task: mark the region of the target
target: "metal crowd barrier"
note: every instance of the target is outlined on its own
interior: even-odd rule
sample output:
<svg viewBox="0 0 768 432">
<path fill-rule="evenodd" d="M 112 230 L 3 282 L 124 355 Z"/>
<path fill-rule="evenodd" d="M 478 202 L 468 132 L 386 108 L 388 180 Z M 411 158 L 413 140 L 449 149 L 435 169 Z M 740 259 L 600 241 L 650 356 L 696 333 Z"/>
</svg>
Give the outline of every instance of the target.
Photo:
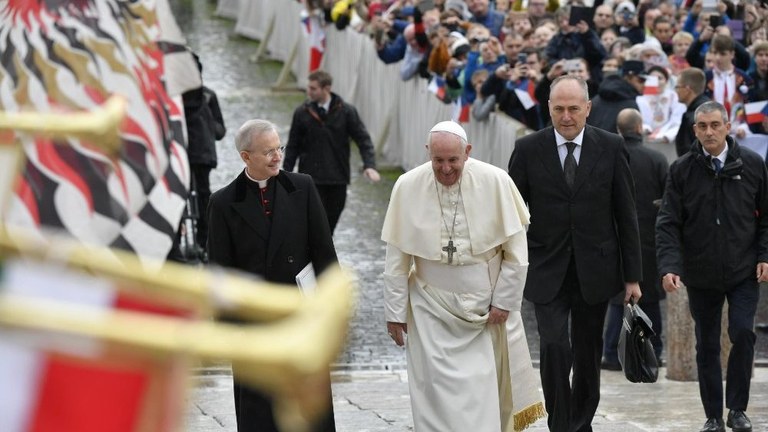
<svg viewBox="0 0 768 432">
<path fill-rule="evenodd" d="M 411 169 L 427 160 L 424 148 L 427 132 L 437 122 L 451 118 L 452 109 L 427 92 L 427 80 L 415 79 L 405 82 L 399 79 L 398 65 L 386 65 L 378 59 L 372 42 L 367 36 L 350 29 L 339 31 L 332 25 L 325 27 L 326 45 L 322 67 L 334 76 L 333 91 L 349 102 L 356 106 L 376 145 L 381 163 Z M 300 19 L 303 5 L 282 0 L 219 0 L 217 14 L 224 17 L 237 17 L 235 31 L 242 36 L 261 40 L 269 57 L 286 62 L 286 70 L 290 70 L 296 78 L 296 86 L 303 87 L 307 83 L 309 46 Z M 517 137 L 527 133 L 524 125 L 503 115 L 492 114 L 489 120 L 482 122 L 473 121 L 464 124 L 473 145 L 472 156 L 505 169 Z M 278 82 L 277 87 L 284 87 L 286 82 Z M 268 32 L 272 21 L 272 31 Z"/>
</svg>

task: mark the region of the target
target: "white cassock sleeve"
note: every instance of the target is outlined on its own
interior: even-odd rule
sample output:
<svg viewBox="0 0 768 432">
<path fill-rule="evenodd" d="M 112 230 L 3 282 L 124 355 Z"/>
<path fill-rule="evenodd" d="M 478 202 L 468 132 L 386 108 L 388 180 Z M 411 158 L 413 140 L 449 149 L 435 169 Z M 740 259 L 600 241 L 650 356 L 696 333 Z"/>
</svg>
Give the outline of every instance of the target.
<svg viewBox="0 0 768 432">
<path fill-rule="evenodd" d="M 520 312 L 523 295 L 527 275 L 528 261 L 527 236 L 525 230 L 520 230 L 509 238 L 502 246 L 503 255 L 500 272 L 497 280 L 492 298 L 491 305 L 501 309 L 513 312 Z"/>
<path fill-rule="evenodd" d="M 403 252 L 398 248 L 390 244 L 387 244 L 386 258 L 385 263 L 385 270 L 383 275 L 384 281 L 385 318 L 387 322 L 392 322 L 405 323 L 407 318 L 408 302 L 408 277 L 412 264 L 412 256 Z"/>
</svg>

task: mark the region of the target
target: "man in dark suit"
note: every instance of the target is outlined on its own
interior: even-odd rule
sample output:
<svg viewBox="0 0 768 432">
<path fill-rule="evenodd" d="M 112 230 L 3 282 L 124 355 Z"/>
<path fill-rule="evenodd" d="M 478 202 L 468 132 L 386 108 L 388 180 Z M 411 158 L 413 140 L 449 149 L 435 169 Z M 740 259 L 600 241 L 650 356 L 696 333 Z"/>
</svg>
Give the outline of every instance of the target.
<svg viewBox="0 0 768 432">
<path fill-rule="evenodd" d="M 237 149 L 246 166 L 243 172 L 231 183 L 212 195 L 209 204 L 209 231 L 208 244 L 211 263 L 248 272 L 259 276 L 267 281 L 295 285 L 295 276 L 310 262 L 318 274 L 337 260 L 328 221 L 317 191 L 311 178 L 306 174 L 290 173 L 280 170 L 283 149 L 275 125 L 265 120 L 250 120 L 241 127 L 235 139 Z M 238 432 L 265 432 L 278 430 L 272 412 L 272 404 L 268 396 L 238 381 L 236 368 L 233 372 L 235 382 L 234 389 Z M 332 405 L 327 416 L 310 430 L 315 431 L 335 431 Z M 330 381 L 327 395 L 331 403 Z"/>
<path fill-rule="evenodd" d="M 634 185 L 622 139 L 618 135 L 585 125 L 591 108 L 586 82 L 574 76 L 561 76 L 552 83 L 549 108 L 553 126 L 528 135 L 517 141 L 509 163 L 509 172 L 531 212 L 531 224 L 528 233 L 529 267 L 524 297 L 534 303 L 540 337 L 541 374 L 550 430 L 558 432 L 591 431 L 591 422 L 600 399 L 600 361 L 603 342 L 602 333 L 608 300 L 624 288 L 626 301 L 640 298 L 641 258 Z M 573 382 L 568 378 L 573 367 Z"/>
<path fill-rule="evenodd" d="M 656 262 L 655 231 L 656 217 L 664 190 L 668 166 L 667 158 L 660 152 L 643 145 L 643 119 L 640 111 L 627 107 L 617 115 L 617 130 L 624 140 L 629 157 L 631 173 L 636 183 L 636 205 L 642 252 L 643 280 L 640 285 L 643 295 L 640 305 L 651 320 L 655 335 L 651 338 L 656 356 L 660 358 L 663 348 L 661 336 L 663 323 L 661 313 L 660 300 L 665 297 L 658 274 Z M 602 369 L 621 370 L 618 358 L 618 343 L 622 327 L 623 311 L 623 295 L 619 295 L 611 299 L 607 314 Z"/>
</svg>

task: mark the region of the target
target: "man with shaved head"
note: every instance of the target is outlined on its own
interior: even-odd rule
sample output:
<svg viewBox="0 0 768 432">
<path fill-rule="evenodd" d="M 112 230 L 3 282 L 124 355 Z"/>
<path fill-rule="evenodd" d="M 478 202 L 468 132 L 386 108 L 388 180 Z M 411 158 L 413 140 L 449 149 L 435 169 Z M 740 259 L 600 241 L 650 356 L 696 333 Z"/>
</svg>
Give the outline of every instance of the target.
<svg viewBox="0 0 768 432">
<path fill-rule="evenodd" d="M 662 153 L 643 145 L 642 115 L 637 109 L 628 108 L 620 111 L 617 117 L 617 131 L 623 138 L 629 156 L 630 168 L 635 181 L 637 214 L 642 254 L 642 281 L 640 285 L 643 294 L 640 304 L 643 310 L 651 320 L 655 334 L 651 339 L 656 356 L 660 357 L 663 349 L 661 336 L 662 328 L 660 301 L 664 296 L 657 270 L 655 251 L 655 224 L 660 202 L 663 195 L 668 167 L 667 159 Z M 623 295 L 612 298 L 608 310 L 602 368 L 610 370 L 620 370 L 617 346 L 622 325 L 623 309 Z"/>
<path fill-rule="evenodd" d="M 540 338 L 541 362 L 540 369 L 550 432 L 591 431 L 591 423 L 600 399 L 600 358 L 603 344 L 602 335 L 604 319 L 609 299 L 624 290 L 624 303 L 633 297 L 636 302 L 641 296 L 638 282 L 642 277 L 634 186 L 625 148 L 620 136 L 585 124 L 591 108 L 586 81 L 578 77 L 567 75 L 557 78 L 551 85 L 549 108 L 553 126 L 527 135 L 517 141 L 509 163 L 509 172 L 530 210 L 531 225 L 528 231 L 529 267 L 524 296 L 534 304 Z"/>
</svg>

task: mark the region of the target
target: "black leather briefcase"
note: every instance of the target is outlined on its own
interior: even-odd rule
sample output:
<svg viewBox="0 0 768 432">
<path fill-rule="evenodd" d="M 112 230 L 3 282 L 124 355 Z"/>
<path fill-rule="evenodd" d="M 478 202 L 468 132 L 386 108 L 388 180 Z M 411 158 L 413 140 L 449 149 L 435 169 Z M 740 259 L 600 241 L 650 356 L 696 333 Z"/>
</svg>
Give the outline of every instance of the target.
<svg viewBox="0 0 768 432">
<path fill-rule="evenodd" d="M 625 305 L 623 318 L 622 329 L 619 340 L 618 357 L 626 378 L 631 382 L 640 383 L 651 383 L 656 382 L 658 375 L 658 362 L 650 339 L 654 334 L 651 321 L 639 306 L 632 303 Z"/>
</svg>

